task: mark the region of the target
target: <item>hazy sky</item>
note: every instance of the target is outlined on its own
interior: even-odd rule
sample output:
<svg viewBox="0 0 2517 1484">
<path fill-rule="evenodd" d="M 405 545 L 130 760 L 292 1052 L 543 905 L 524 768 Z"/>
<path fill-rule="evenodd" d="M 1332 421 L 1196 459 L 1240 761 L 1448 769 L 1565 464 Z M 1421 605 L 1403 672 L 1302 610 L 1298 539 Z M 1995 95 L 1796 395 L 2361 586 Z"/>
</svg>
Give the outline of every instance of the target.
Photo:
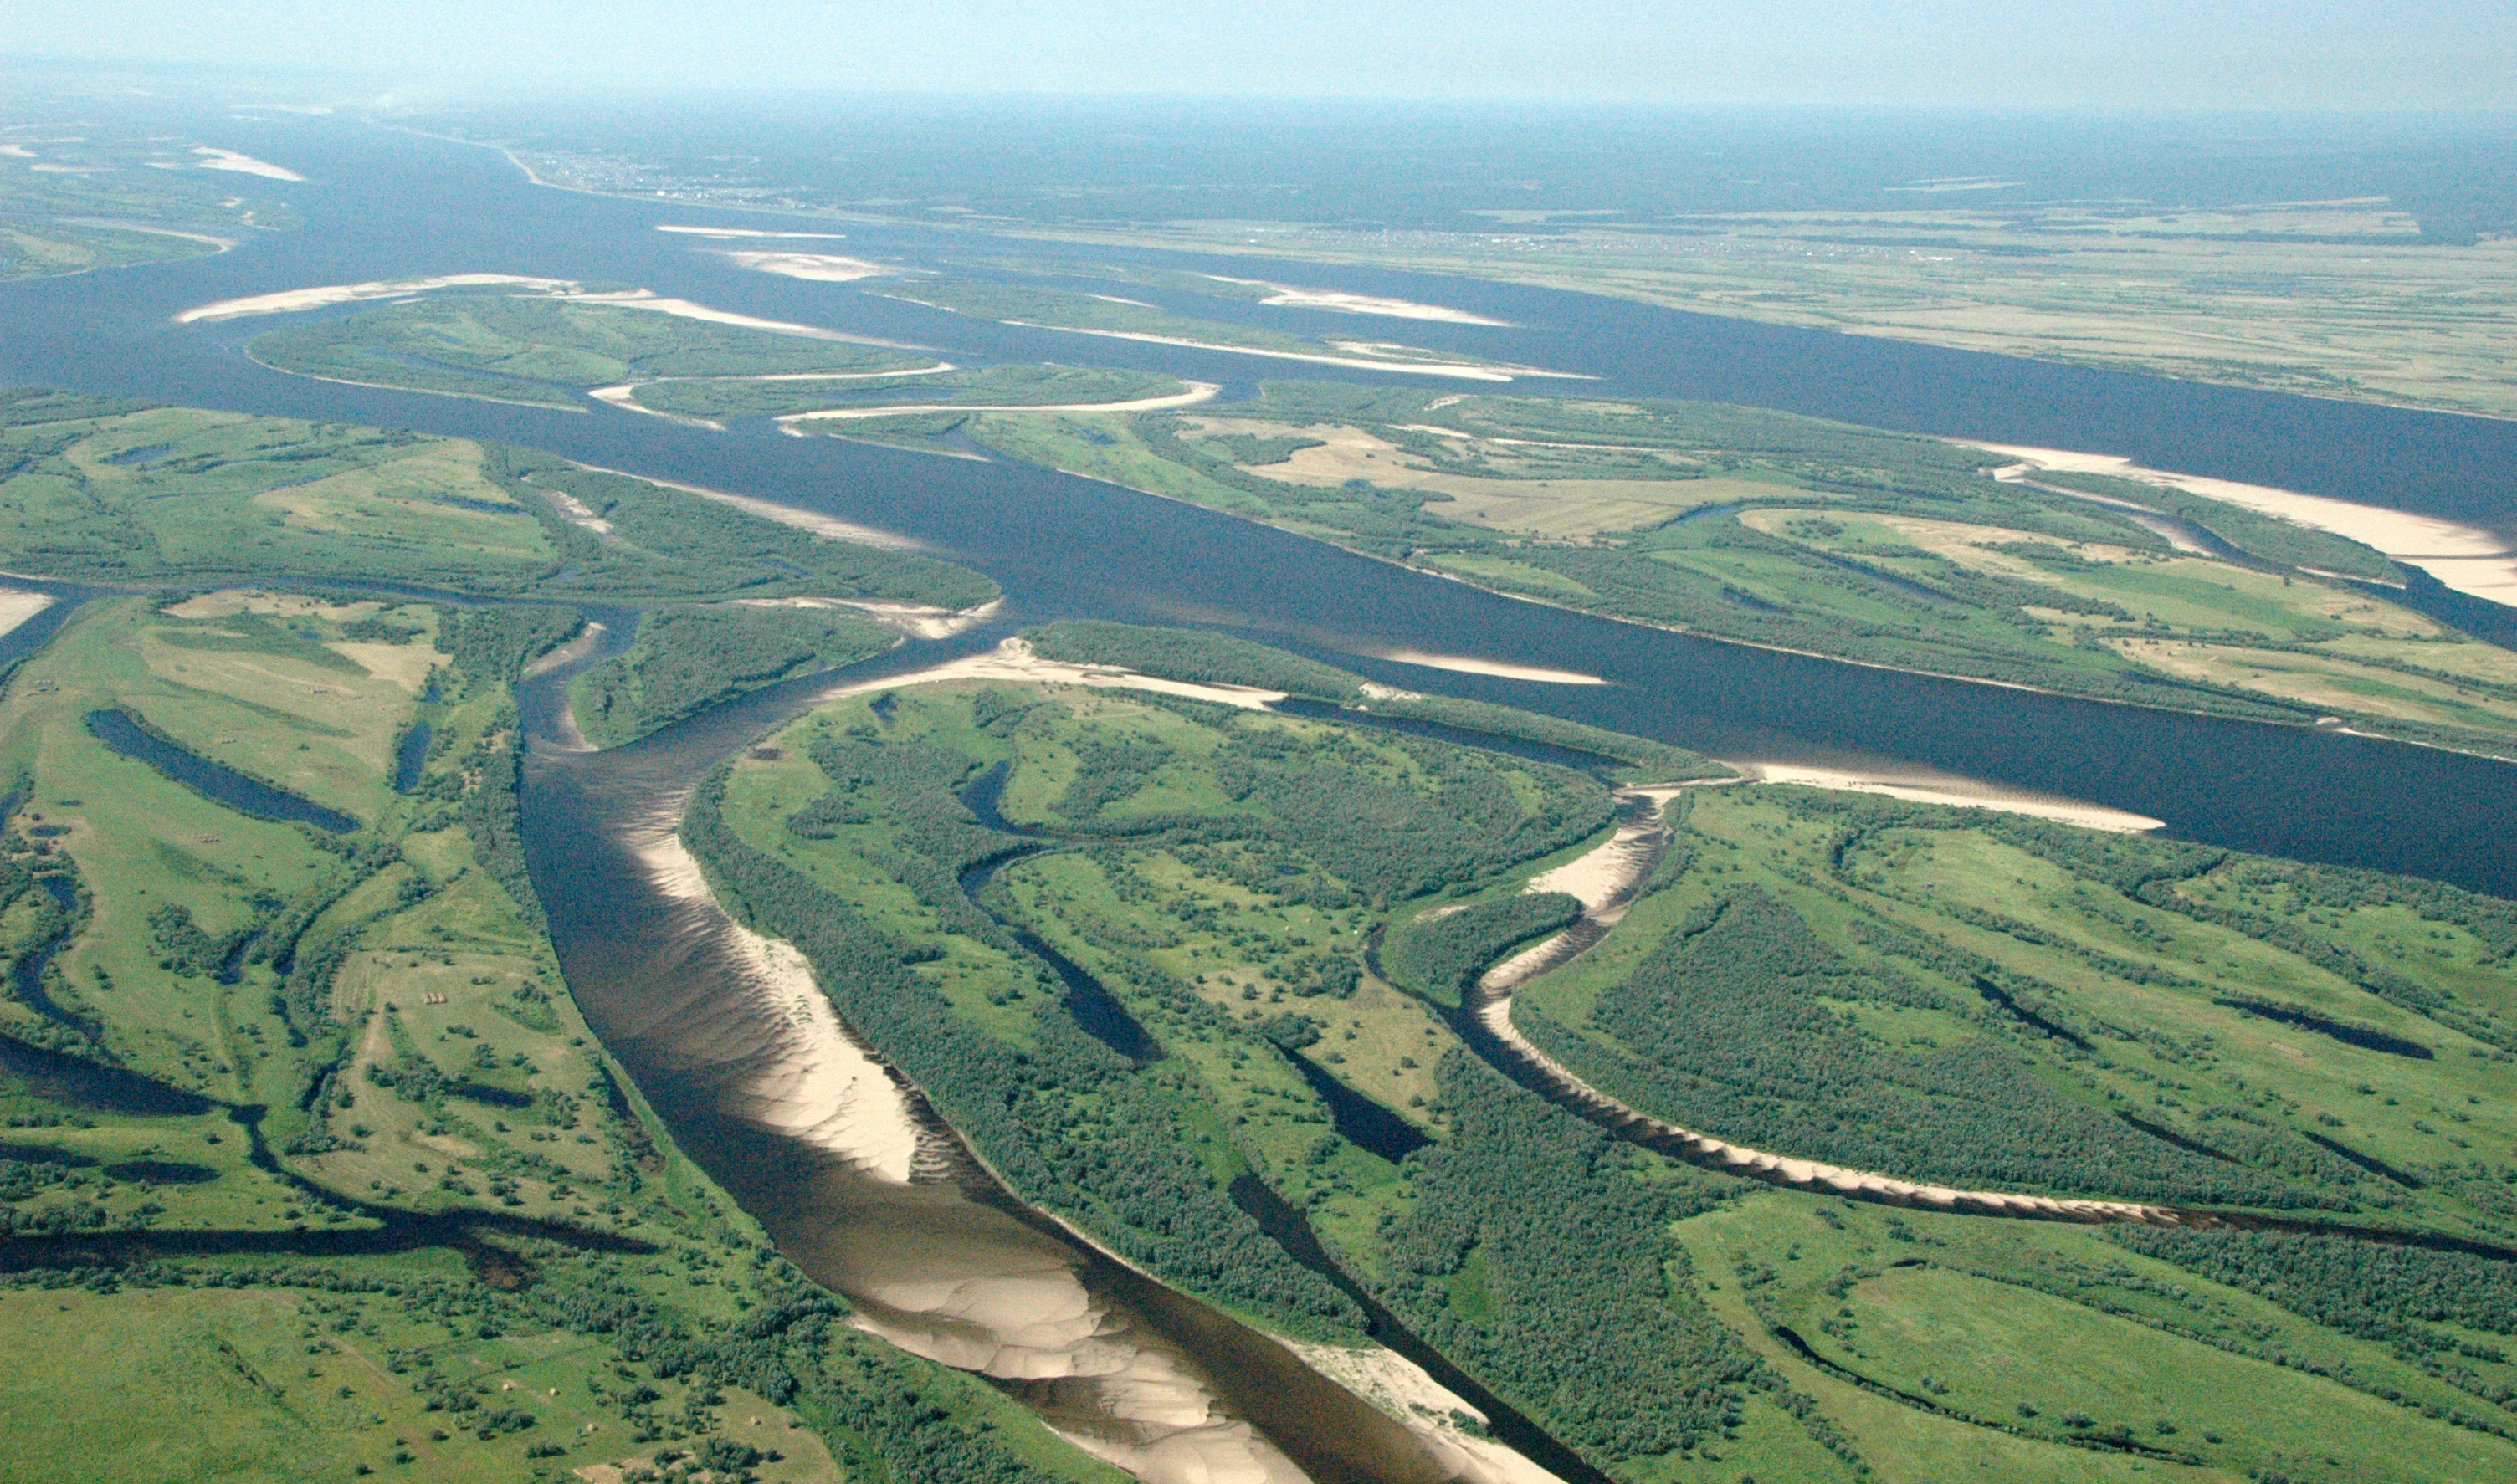
<svg viewBox="0 0 2517 1484">
<path fill-rule="evenodd" d="M 722 0 L 713 4 L 621 0 L 4 0 L 0 57 L 117 64 L 305 68 L 338 74 L 337 88 L 444 93 L 536 86 L 950 92 L 1372 97 L 1645 103 L 2350 108 L 2517 108 L 2517 0 Z"/>
</svg>

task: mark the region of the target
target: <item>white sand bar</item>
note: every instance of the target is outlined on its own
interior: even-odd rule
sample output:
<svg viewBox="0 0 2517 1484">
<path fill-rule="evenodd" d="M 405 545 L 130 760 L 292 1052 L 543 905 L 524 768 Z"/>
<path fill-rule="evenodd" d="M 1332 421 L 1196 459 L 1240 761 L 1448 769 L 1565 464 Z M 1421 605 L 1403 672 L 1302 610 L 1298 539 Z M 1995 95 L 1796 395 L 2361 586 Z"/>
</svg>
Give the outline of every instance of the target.
<svg viewBox="0 0 2517 1484">
<path fill-rule="evenodd" d="M 692 235 L 717 239 L 844 239 L 847 234 L 838 233 L 788 232 L 668 224 L 661 224 L 654 229 L 661 233 Z"/>
<path fill-rule="evenodd" d="M 1600 677 L 1581 672 L 1515 664 L 1468 657 L 1448 656 L 1410 650 L 1395 650 L 1377 657 L 1390 661 L 1455 672 L 1559 685 L 1596 686 L 1608 684 Z"/>
<path fill-rule="evenodd" d="M 1757 782 L 1869 793 L 1916 802 L 1982 809 L 2029 816 L 2110 832 L 2138 833 L 2164 828 L 2162 821 L 2094 803 L 2020 790 L 1968 779 L 1923 773 L 1848 770 L 1779 762 L 1730 762 L 1730 766 Z"/>
<path fill-rule="evenodd" d="M 783 425 L 829 420 L 854 420 L 892 416 L 951 412 L 976 413 L 1126 412 L 1165 409 L 1199 404 L 1213 399 L 1220 390 L 1218 383 L 1187 382 L 1183 392 L 1121 402 L 1051 404 L 924 404 L 827 409 L 783 415 L 776 420 Z"/>
<path fill-rule="evenodd" d="M 720 255 L 743 269 L 811 281 L 844 282 L 898 275 L 905 271 L 840 255 L 786 251 L 745 250 L 724 252 Z"/>
<path fill-rule="evenodd" d="M 1482 1426 L 1492 1420 L 1408 1359 L 1379 1345 L 1355 1347 L 1287 1340 L 1287 1344 L 1309 1368 L 1361 1398 L 1407 1428 L 1453 1479 L 1463 1484 L 1561 1484 L 1559 1477 L 1503 1444 L 1466 1431 L 1458 1419 L 1467 1416 Z"/>
<path fill-rule="evenodd" d="M 766 520 L 830 539 L 901 551 L 921 551 L 922 544 L 908 536 L 763 499 L 579 462 L 575 466 L 589 472 L 617 475 L 694 494 Z"/>
<path fill-rule="evenodd" d="M 176 322 L 189 323 L 302 312 L 355 302 L 394 298 L 450 288 L 510 285 L 550 292 L 563 291 L 576 287 L 573 280 L 491 274 L 466 274 L 428 277 L 317 286 L 215 302 L 183 311 L 175 317 Z"/>
<path fill-rule="evenodd" d="M 196 168 L 235 172 L 287 182 L 303 182 L 306 177 L 277 165 L 235 151 L 208 147 L 195 147 L 192 152 L 202 159 Z"/>
<path fill-rule="evenodd" d="M 1269 306 L 1318 309 L 1351 314 L 1419 320 L 1505 327 L 1512 323 L 1442 306 L 1331 290 L 1309 289 L 1264 281 L 1208 275 L 1216 281 L 1269 289 L 1271 294 L 1258 302 Z"/>
<path fill-rule="evenodd" d="M 2016 457 L 2038 469 L 2100 474 L 2183 490 L 2358 541 L 2404 565 L 2420 568 L 2452 590 L 2517 607 L 2517 548 L 2492 531 L 2459 523 L 2274 488 L 2146 468 L 2122 456 L 2019 445 L 1970 444 L 1974 446 Z"/>
<path fill-rule="evenodd" d="M 13 632 L 56 601 L 49 595 L 33 591 L 0 588 L 0 636 Z"/>
</svg>

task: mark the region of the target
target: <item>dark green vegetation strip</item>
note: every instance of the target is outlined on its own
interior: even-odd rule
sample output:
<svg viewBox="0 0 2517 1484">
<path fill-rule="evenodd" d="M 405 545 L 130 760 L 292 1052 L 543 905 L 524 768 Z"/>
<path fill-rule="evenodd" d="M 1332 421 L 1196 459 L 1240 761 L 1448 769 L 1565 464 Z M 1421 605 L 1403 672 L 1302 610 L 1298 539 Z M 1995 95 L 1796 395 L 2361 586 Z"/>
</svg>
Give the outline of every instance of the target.
<svg viewBox="0 0 2517 1484">
<path fill-rule="evenodd" d="M 664 413 L 709 419 L 773 416 L 834 408 L 866 409 L 893 404 L 1047 405 L 1122 402 L 1181 392 L 1184 387 L 1174 378 L 1154 373 L 1045 364 L 1016 364 L 925 375 L 823 382 L 720 380 L 661 381 L 639 388 L 639 404 Z M 847 434 L 853 419 L 801 423 L 802 430 Z"/>
<path fill-rule="evenodd" d="M 587 739 L 602 747 L 640 738 L 725 700 L 816 668 L 840 665 L 877 654 L 897 642 L 895 634 L 869 619 L 825 609 L 715 607 L 650 610 L 642 618 L 635 643 L 626 654 L 594 666 L 570 683 L 571 708 Z"/>
<path fill-rule="evenodd" d="M 373 429 L 94 402 L 37 390 L 0 391 L 0 559 L 13 569 L 69 580 L 128 583 L 389 583 L 483 598 L 550 602 L 697 601 L 740 597 L 873 597 L 959 609 L 998 596 L 988 578 L 928 557 L 822 538 L 662 485 L 581 470 L 545 454 Z M 608 534 L 564 516 L 550 498 L 554 492 L 581 502 Z"/>
<path fill-rule="evenodd" d="M 562 406 L 584 406 L 584 391 L 636 379 L 814 373 L 876 373 L 929 362 L 920 355 L 696 320 L 652 311 L 499 294 L 435 296 L 410 303 L 382 306 L 264 333 L 249 343 L 249 355 L 266 365 L 302 374 L 417 391 Z"/>
<path fill-rule="evenodd" d="M 2178 488 L 2102 475 L 2042 469 L 2031 476 L 2035 482 L 2122 500 L 2190 522 L 2250 556 L 2277 567 L 2330 572 L 2373 581 L 2401 583 L 2404 574 L 2381 554 L 2360 542 L 2281 520 L 2220 500 L 2195 495 Z"/>
<path fill-rule="evenodd" d="M 1701 755 L 1658 742 L 1491 703 L 1409 693 L 1367 695 L 1364 679 L 1336 667 L 1251 641 L 1199 631 L 1069 619 L 1029 631 L 1023 636 L 1043 657 L 1076 663 L 1114 666 L 1167 679 L 1272 690 L 1381 716 L 1419 721 L 1586 753 L 1622 766 L 1621 777 L 1637 781 L 1671 782 L 1727 775 L 1728 770 Z"/>
<path fill-rule="evenodd" d="M 1564 928 L 1581 917 L 1581 901 L 1562 892 L 1519 894 L 1478 903 L 1440 915 L 1421 917 L 1389 935 L 1382 954 L 1384 963 L 1403 985 L 1454 1008 L 1480 974 L 1513 948 Z"/>
<path fill-rule="evenodd" d="M 1514 1018 L 1549 1053 L 1602 1089 L 1669 1120 L 1751 1146 L 1940 1183 L 2264 1208 L 2393 1210 L 2449 1231 L 2517 1221 L 2517 1168 L 2497 1156 L 2510 1031 L 2508 985 L 2517 919 L 2506 902 L 2379 875 L 2262 860 L 2203 847 L 1808 790 L 1701 794 L 1685 818 L 1685 861 L 1592 957 L 1516 996 Z M 2298 1056 L 2299 1029 L 2320 1038 Z"/>
</svg>

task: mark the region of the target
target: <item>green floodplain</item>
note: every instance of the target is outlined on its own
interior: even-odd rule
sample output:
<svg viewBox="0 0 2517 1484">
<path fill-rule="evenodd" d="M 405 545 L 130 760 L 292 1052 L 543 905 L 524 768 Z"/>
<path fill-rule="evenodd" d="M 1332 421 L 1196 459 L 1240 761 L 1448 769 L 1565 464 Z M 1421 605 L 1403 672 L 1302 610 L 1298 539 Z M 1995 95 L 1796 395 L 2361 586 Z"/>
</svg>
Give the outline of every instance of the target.
<svg viewBox="0 0 2517 1484">
<path fill-rule="evenodd" d="M 1955 810 L 1715 782 L 1682 796 L 1676 841 L 1621 925 L 1515 1002 L 1521 1029 L 1629 1102 L 1741 1143 L 1982 1189 L 2166 1202 L 2269 1218 L 2280 1231 L 2104 1229 L 1883 1208 L 1708 1172 L 1623 1142 L 1501 1076 L 1465 1044 L 1450 1007 L 1473 971 L 1565 921 L 1562 898 L 1521 896 L 1531 877 L 1602 843 L 1625 758 L 1583 771 L 1339 719 L 1299 718 L 1159 695 L 965 681 L 842 699 L 792 724 L 704 787 L 684 833 L 739 912 L 804 949 L 840 1009 L 1017 1187 L 1168 1281 L 1283 1334 L 1359 1338 L 1350 1299 L 1264 1239 L 1230 1192 L 1254 1175 L 1301 1212 L 1347 1281 L 1617 1479 L 2092 1477 L 2484 1478 L 2510 1463 L 2508 1262 L 2344 1233 L 2361 1227 L 2495 1241 L 2512 1226 L 2517 918 L 2505 904 L 2435 886 Z M 1040 655 L 1353 701 L 1352 677 L 1246 645 L 1106 625 L 1059 625 L 1031 636 Z M 1033 934 L 1104 987 L 1135 1029 L 1088 1035 L 1058 978 L 1014 935 Z M 1007 832 L 965 806 L 983 783 Z M 971 896 L 957 881 L 988 860 L 1003 862 Z"/>
<path fill-rule="evenodd" d="M 2405 577 L 2382 554 L 2358 543 L 2179 490 L 2100 476 L 2039 472 L 2032 481 L 1990 478 L 2003 456 L 1920 437 L 1728 405 L 1446 394 L 1269 381 L 1255 402 L 1131 413 L 993 412 L 848 422 L 846 436 L 911 443 L 952 434 L 1006 455 L 1197 503 L 1525 599 L 1747 643 L 2118 701 L 2306 725 L 2331 718 L 2388 735 L 2504 756 L 2517 742 L 2517 659 L 2393 600 Z"/>
<path fill-rule="evenodd" d="M 2517 1241 L 2517 912 L 2436 885 L 1992 815 L 1750 784 L 1684 749 L 1485 704 L 1390 694 L 1318 661 L 1194 633 L 1066 622 L 1027 636 L 1042 657 L 1287 692 L 1336 708 L 1301 717 L 1139 692 L 964 680 L 833 700 L 743 753 L 701 789 L 683 830 L 730 909 L 804 951 L 847 1023 L 917 1082 L 1016 1190 L 1165 1281 L 1289 1338 L 1361 1342 L 1360 1293 L 1615 1480 L 2257 1479 L 2492 1479 L 2517 1465 L 2517 1269 L 2500 1252 Z M 994 586 L 951 565 L 822 539 L 684 491 L 464 441 L 20 393 L 0 427 L 0 563 L 107 588 L 8 676 L 0 738 L 14 802 L 0 835 L 0 1324 L 15 1352 L 0 1474 L 37 1480 L 118 1477 L 546 1479 L 620 1463 L 726 1479 L 1111 1480 L 1001 1392 L 863 1336 L 682 1154 L 578 1016 L 544 931 L 518 839 L 516 678 L 601 606 L 644 611 L 633 644 L 571 691 L 591 741 L 623 742 L 771 679 L 881 649 L 890 633 L 806 597 L 972 607 Z M 2247 1219 L 2210 1230 L 2078 1226 L 1879 1207 L 1702 1169 L 1625 1140 L 1503 1076 L 1464 1037 L 1461 997 L 1491 962 L 1569 922 L 1577 904 L 1527 883 L 1603 844 L 1631 784 L 1679 784 L 1669 848 L 1600 944 L 1514 996 L 1514 1025 L 1593 1085 L 1653 1115 L 1757 1148 L 1977 1189 L 2170 1204 Z M 1250 1178 L 1306 1220 L 1335 1274 L 1296 1259 L 1233 1197 Z M 1304 422 L 1198 432 L 1256 468 L 1329 443 Z M 1022 934 L 1079 966 L 1111 999 L 1086 1006 Z M 1735 482 L 1810 492 L 1743 460 Z M 1403 414 L 1484 416 L 1487 400 Z"/>
<path fill-rule="evenodd" d="M 266 197 L 267 187 L 250 176 L 204 166 L 204 150 L 168 138 L 86 125 L 0 123 L 0 280 L 40 277 L 187 259 L 220 252 L 259 231 L 285 230 L 293 220 L 286 207 Z"/>
</svg>

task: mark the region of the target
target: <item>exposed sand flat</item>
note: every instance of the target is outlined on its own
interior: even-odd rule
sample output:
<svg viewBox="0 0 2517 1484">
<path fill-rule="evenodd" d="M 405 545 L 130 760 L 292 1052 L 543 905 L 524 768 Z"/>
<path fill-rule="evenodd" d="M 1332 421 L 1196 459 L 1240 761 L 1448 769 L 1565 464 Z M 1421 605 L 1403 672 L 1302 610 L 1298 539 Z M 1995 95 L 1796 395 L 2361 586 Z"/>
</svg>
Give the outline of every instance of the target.
<svg viewBox="0 0 2517 1484">
<path fill-rule="evenodd" d="M 236 151 L 209 147 L 195 147 L 191 153 L 202 157 L 196 168 L 235 172 L 287 182 L 303 182 L 306 178 L 295 172 Z"/>
<path fill-rule="evenodd" d="M 300 312 L 342 304 L 424 293 L 446 288 L 511 285 L 551 292 L 565 291 L 576 285 L 571 280 L 492 274 L 466 274 L 430 277 L 318 286 L 215 302 L 185 310 L 174 317 L 178 324 Z"/>
<path fill-rule="evenodd" d="M 1609 840 L 1570 862 L 1530 878 L 1524 890 L 1531 893 L 1561 892 L 1577 898 L 1590 915 L 1618 912 L 1661 852 L 1656 848 L 1666 832 L 1665 805 L 1690 785 L 1671 785 L 1617 789 L 1617 796 L 1628 804 L 1628 817 L 1622 820 Z"/>
<path fill-rule="evenodd" d="M 570 302 L 645 310 L 706 322 L 725 324 L 804 338 L 896 349 L 914 349 L 901 343 L 850 334 L 818 326 L 762 318 L 710 308 L 688 300 L 659 296 L 644 288 L 613 293 L 573 292 L 564 295 Z"/>
<path fill-rule="evenodd" d="M 1559 685 L 1596 686 L 1608 684 L 1603 678 L 1580 672 L 1515 664 L 1468 657 L 1439 655 L 1410 650 L 1396 650 L 1381 654 L 1378 657 L 1395 662 L 1455 672 Z"/>
<path fill-rule="evenodd" d="M 1589 375 L 1515 365 L 1379 359 L 1363 354 L 1335 355 L 1275 350 L 1197 341 L 1185 338 L 1126 331 L 1045 324 L 1027 320 L 1009 319 L 999 322 L 1016 326 L 1301 362 L 1342 366 L 1351 368 L 1503 383 L 1522 378 L 1598 379 Z M 902 301 L 943 308 L 901 295 Z"/>
<path fill-rule="evenodd" d="M 949 639 L 985 623 L 1003 610 L 1004 600 L 999 599 L 967 610 L 956 611 L 937 607 L 885 600 L 800 596 L 796 597 L 734 600 L 735 606 L 747 607 L 850 609 L 909 637 L 926 640 Z"/>
<path fill-rule="evenodd" d="M 880 1064 L 844 1030 L 801 953 L 789 944 L 761 936 L 727 916 L 716 924 L 718 938 L 738 958 L 730 975 L 765 1013 L 747 1019 L 780 1027 L 775 1054 L 745 1056 L 742 1079 L 727 1098 L 730 1110 L 758 1125 L 837 1155 L 871 1175 L 898 1184 L 908 1183 L 920 1154 L 922 1137 L 906 1094 Z M 672 829 L 653 828 L 631 843 L 659 893 L 686 907 L 723 915 L 698 864 Z"/>
<path fill-rule="evenodd" d="M 1482 1426 L 1490 1420 L 1485 1414 L 1437 1381 L 1415 1363 L 1382 1346 L 1350 1347 L 1287 1340 L 1287 1345 L 1308 1366 L 1408 1428 L 1452 1479 L 1464 1484 L 1563 1484 L 1559 1477 L 1496 1440 L 1473 1435 L 1463 1428 L 1458 1418 L 1466 1415 Z"/>
<path fill-rule="evenodd" d="M 2022 459 L 2035 468 L 2100 474 L 2181 489 L 2359 541 L 2405 565 L 2420 568 L 2453 590 L 2517 607 L 2517 548 L 2490 530 L 2453 522 L 2273 488 L 2146 468 L 2122 456 L 2018 445 L 1967 444 Z"/>
<path fill-rule="evenodd" d="M 1756 782 L 1872 793 L 1919 802 L 1976 808 L 2041 818 L 2089 828 L 2125 833 L 2148 832 L 2165 827 L 2161 821 L 2097 804 L 2014 789 L 1955 777 L 1850 771 L 1787 763 L 1734 762 L 1728 764 Z"/>
<path fill-rule="evenodd" d="M 1441 306 L 1339 291 L 1308 289 L 1265 281 L 1208 275 L 1216 281 L 1270 289 L 1272 294 L 1258 302 L 1269 306 L 1319 309 L 1351 314 L 1419 320 L 1492 326 L 1511 326 L 1511 322 Z"/>
<path fill-rule="evenodd" d="M 718 239 L 844 239 L 847 234 L 838 233 L 794 232 L 777 232 L 760 230 L 707 227 L 691 225 L 661 224 L 654 229 L 664 233 L 686 234 Z"/>
<path fill-rule="evenodd" d="M 50 595 L 32 591 L 0 588 L 0 635 L 6 635 L 25 623 L 55 601 Z"/>
<path fill-rule="evenodd" d="M 101 218 L 64 218 L 71 225 L 131 232 L 177 238 L 208 244 L 223 252 L 238 246 L 237 240 L 207 233 Z"/>
<path fill-rule="evenodd" d="M 591 653 L 607 630 L 604 624 L 590 619 L 576 638 L 543 654 L 525 667 L 521 678 L 530 680 L 581 659 Z M 593 750 L 581 745 L 576 750 Z"/>
<path fill-rule="evenodd" d="M 723 252 L 719 255 L 747 270 L 812 281 L 848 282 L 866 278 L 896 276 L 906 271 L 844 256 L 802 252 L 743 250 Z"/>
<path fill-rule="evenodd" d="M 828 409 L 782 415 L 777 420 L 787 432 L 794 432 L 793 424 L 812 421 L 844 420 L 943 412 L 1120 412 L 1157 410 L 1199 404 L 1213 399 L 1221 390 L 1218 384 L 1188 381 L 1184 392 L 1122 402 L 1052 404 L 927 404 Z"/>
<path fill-rule="evenodd" d="M 1151 677 L 1111 666 L 1084 665 L 1046 659 L 1036 655 L 1027 643 L 1017 637 L 1007 639 L 995 649 L 914 673 L 849 684 L 831 693 L 833 698 L 919 685 L 966 680 L 1002 680 L 1020 683 L 1076 685 L 1093 688 L 1137 690 L 1216 702 L 1257 711 L 1287 699 L 1286 693 L 1237 686 L 1197 684 Z"/>
<path fill-rule="evenodd" d="M 618 475 L 694 494 L 764 519 L 831 539 L 901 551 L 922 551 L 922 544 L 907 536 L 762 499 L 579 462 L 575 466 L 588 472 Z"/>
<path fill-rule="evenodd" d="M 0 142 L 0 156 L 28 159 L 33 159 L 37 157 L 21 144 L 14 142 Z"/>
</svg>

